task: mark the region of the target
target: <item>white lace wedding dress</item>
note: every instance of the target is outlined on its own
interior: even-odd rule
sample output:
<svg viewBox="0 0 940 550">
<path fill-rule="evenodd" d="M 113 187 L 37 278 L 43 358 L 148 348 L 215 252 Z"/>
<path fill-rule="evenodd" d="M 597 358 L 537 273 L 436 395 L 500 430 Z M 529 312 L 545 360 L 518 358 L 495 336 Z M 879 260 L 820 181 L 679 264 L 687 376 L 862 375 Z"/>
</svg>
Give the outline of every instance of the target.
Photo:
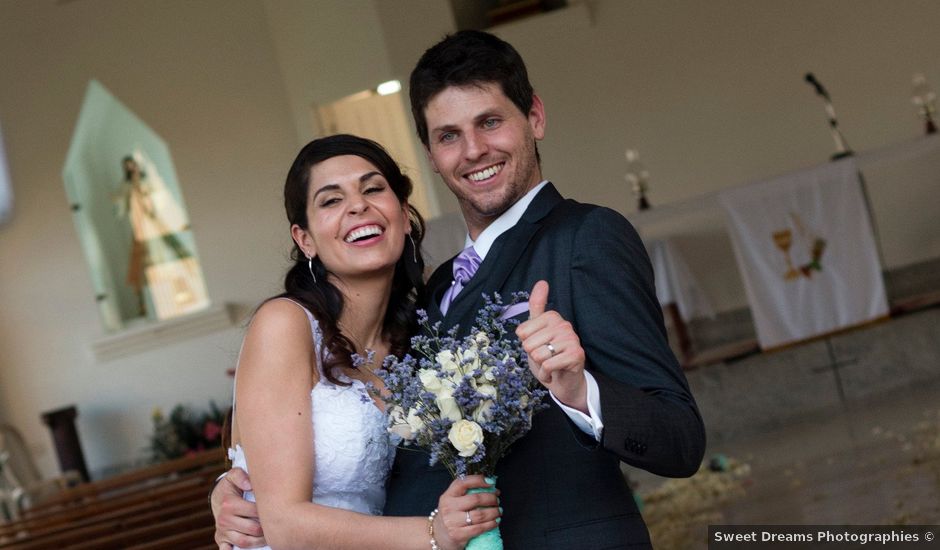
<svg viewBox="0 0 940 550">
<path fill-rule="evenodd" d="M 387 430 L 386 416 L 375 405 L 369 396 L 363 383 L 340 374 L 337 378 L 352 384 L 348 386 L 335 385 L 327 380 L 320 372 L 320 379 L 311 392 L 315 458 L 315 465 L 312 492 L 312 501 L 319 504 L 374 515 L 381 515 L 385 501 L 385 483 L 395 456 L 395 442 Z M 320 347 L 322 335 L 316 321 L 310 312 L 303 308 L 310 322 L 317 356 L 318 369 L 322 363 Z M 227 451 L 234 466 L 250 471 L 240 444 Z M 254 502 L 254 493 L 246 492 L 245 498 Z"/>
</svg>

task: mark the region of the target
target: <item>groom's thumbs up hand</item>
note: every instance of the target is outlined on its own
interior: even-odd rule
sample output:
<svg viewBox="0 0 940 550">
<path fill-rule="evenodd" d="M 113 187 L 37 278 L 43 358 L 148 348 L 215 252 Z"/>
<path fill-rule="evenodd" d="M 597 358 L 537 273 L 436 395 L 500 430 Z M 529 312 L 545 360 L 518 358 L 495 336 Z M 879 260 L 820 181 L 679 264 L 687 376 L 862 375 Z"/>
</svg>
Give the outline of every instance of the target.
<svg viewBox="0 0 940 550">
<path fill-rule="evenodd" d="M 552 394 L 560 403 L 587 413 L 587 388 L 584 373 L 585 355 L 578 336 L 575 332 L 572 325 L 557 312 L 552 310 L 546 311 L 549 292 L 549 284 L 541 279 L 533 286 L 529 299 L 529 319 L 518 326 L 516 332 L 528 356 L 529 367 L 535 376 Z"/>
<path fill-rule="evenodd" d="M 530 294 L 529 301 L 529 319 L 533 319 L 542 315 L 545 311 L 547 305 L 549 289 L 549 285 L 544 279 L 536 282 Z"/>
</svg>

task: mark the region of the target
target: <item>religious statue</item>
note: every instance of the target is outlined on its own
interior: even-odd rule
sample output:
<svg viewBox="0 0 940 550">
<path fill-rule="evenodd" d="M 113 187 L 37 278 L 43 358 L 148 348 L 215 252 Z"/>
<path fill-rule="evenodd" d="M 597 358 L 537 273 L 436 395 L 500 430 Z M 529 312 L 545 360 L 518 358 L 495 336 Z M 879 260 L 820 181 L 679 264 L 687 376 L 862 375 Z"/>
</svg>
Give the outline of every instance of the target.
<svg viewBox="0 0 940 550">
<path fill-rule="evenodd" d="M 155 304 L 157 311 L 148 311 L 148 303 L 145 290 L 155 285 L 157 279 L 166 279 L 172 287 L 172 300 L 177 307 L 197 300 L 197 290 L 187 276 L 186 269 L 166 269 L 174 263 L 179 264 L 195 263 L 194 256 L 181 239 L 182 233 L 189 230 L 188 219 L 182 207 L 158 177 L 151 179 L 134 156 L 127 156 L 122 159 L 124 178 L 114 199 L 119 217 L 128 219 L 131 227 L 132 237 L 126 280 L 137 296 L 139 312 L 141 316 L 165 317 L 160 310 L 160 304 Z"/>
</svg>

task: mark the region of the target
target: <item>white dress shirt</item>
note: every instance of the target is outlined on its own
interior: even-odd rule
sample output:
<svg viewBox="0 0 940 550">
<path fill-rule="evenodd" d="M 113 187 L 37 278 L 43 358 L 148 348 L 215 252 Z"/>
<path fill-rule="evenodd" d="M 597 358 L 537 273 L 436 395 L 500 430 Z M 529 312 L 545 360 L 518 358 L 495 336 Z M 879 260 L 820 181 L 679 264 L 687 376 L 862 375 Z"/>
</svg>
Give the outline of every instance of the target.
<svg viewBox="0 0 940 550">
<path fill-rule="evenodd" d="M 493 243 L 501 234 L 515 226 L 537 194 L 549 181 L 544 180 L 526 194 L 483 230 L 475 241 L 470 238 L 469 233 L 466 239 L 465 246 L 473 246 L 481 261 L 485 258 Z M 583 370 L 587 386 L 587 394 L 588 414 L 567 406 L 561 402 L 550 392 L 551 397 L 568 416 L 580 430 L 600 441 L 603 428 L 603 423 L 601 415 L 599 390 L 596 380 L 588 371 Z"/>
</svg>

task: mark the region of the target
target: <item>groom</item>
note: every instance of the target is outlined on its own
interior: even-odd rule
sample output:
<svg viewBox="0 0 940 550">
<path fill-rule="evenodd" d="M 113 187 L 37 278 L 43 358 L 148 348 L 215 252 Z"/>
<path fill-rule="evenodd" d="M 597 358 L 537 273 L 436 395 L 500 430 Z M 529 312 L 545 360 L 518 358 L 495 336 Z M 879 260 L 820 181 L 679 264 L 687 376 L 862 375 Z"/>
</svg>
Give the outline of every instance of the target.
<svg viewBox="0 0 940 550">
<path fill-rule="evenodd" d="M 424 53 L 411 75 L 411 105 L 418 132 L 433 167 L 456 196 L 468 228 L 467 249 L 435 271 L 428 282 L 430 320 L 468 330 L 483 302 L 482 295 L 533 289 L 528 318 L 516 332 L 529 355 L 532 371 L 551 392 L 550 408 L 536 416 L 531 432 L 517 442 L 496 469 L 503 513 L 500 529 L 507 549 L 649 547 L 649 535 L 620 469 L 620 461 L 662 476 L 679 477 L 694 475 L 701 461 L 705 442 L 703 423 L 684 377 L 668 346 L 649 261 L 639 237 L 627 220 L 613 210 L 564 199 L 542 176 L 536 143 L 545 136 L 545 109 L 528 80 L 524 62 L 512 46 L 487 32 L 462 31 L 448 37 Z M 426 453 L 399 452 L 389 482 L 385 512 L 389 515 L 427 515 L 450 481 L 443 467 L 428 468 Z M 217 513 L 217 541 L 231 538 L 234 523 Z M 217 503 L 243 476 L 239 473 L 219 485 L 213 496 Z M 245 502 L 241 515 L 256 515 Z"/>
</svg>

